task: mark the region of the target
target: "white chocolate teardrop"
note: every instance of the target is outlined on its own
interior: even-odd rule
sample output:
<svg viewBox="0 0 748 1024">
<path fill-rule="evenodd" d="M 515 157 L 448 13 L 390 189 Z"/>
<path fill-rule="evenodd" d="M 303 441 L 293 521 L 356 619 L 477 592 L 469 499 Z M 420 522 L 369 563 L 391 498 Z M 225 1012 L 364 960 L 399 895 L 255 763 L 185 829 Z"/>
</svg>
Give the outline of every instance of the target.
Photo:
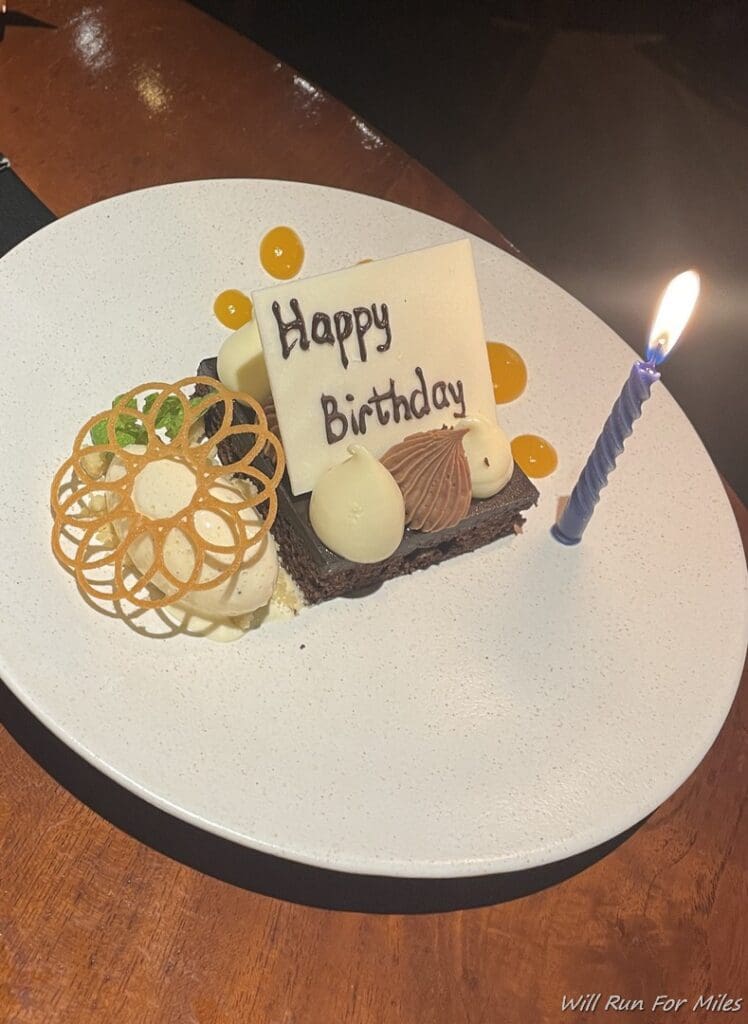
<svg viewBox="0 0 748 1024">
<path fill-rule="evenodd" d="M 404 533 L 405 513 L 403 496 L 391 473 L 363 446 L 353 445 L 349 447 L 350 458 L 326 471 L 317 483 L 312 493 L 309 512 L 312 527 L 322 542 L 334 552 L 354 562 L 375 563 L 390 557 L 400 544 Z"/>
<path fill-rule="evenodd" d="M 499 492 L 510 480 L 514 471 L 514 463 L 509 440 L 498 424 L 483 417 L 468 417 L 458 421 L 460 427 L 468 427 L 467 433 L 461 438 L 470 469 L 472 494 L 476 498 L 488 498 Z"/>
</svg>

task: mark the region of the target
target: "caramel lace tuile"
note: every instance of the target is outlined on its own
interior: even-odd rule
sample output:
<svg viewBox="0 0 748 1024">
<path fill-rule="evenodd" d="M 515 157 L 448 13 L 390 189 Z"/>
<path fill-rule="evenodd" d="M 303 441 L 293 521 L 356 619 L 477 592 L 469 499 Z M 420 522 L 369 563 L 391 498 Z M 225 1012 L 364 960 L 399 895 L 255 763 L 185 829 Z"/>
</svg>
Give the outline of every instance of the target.
<svg viewBox="0 0 748 1024">
<path fill-rule="evenodd" d="M 468 428 L 444 428 L 413 434 L 388 450 L 381 460 L 399 485 L 404 497 L 406 522 L 411 528 L 427 532 L 435 532 L 456 525 L 466 516 L 471 504 L 471 480 L 469 466 L 461 440 Z"/>
<path fill-rule="evenodd" d="M 283 447 L 269 428 L 263 408 L 248 395 L 232 392 L 210 377 L 188 377 L 174 384 L 144 383 L 121 396 L 112 409 L 91 417 L 76 436 L 71 454 L 55 475 L 51 489 L 51 506 L 54 519 L 51 548 L 59 563 L 74 575 L 81 590 L 90 597 L 115 602 L 126 600 L 141 608 L 160 608 L 173 603 L 189 593 L 215 587 L 237 572 L 248 549 L 261 542 L 272 526 L 277 513 L 277 487 L 285 469 Z M 131 494 L 135 478 L 147 464 L 166 458 L 185 463 L 195 474 L 196 490 L 188 506 L 169 518 L 152 519 L 136 511 Z M 164 543 L 173 528 L 184 533 L 194 552 L 194 566 L 187 580 L 179 580 L 165 564 Z M 142 455 L 125 451 L 116 441 L 116 426 L 120 416 L 130 417 L 146 429 L 148 440 Z M 143 536 L 150 537 L 153 553 L 152 565 L 129 586 L 125 581 L 130 547 Z M 239 502 L 227 502 L 210 492 L 220 478 L 239 472 L 250 478 L 253 491 Z M 184 415 L 180 428 L 172 440 L 161 440 L 155 423 L 164 402 L 175 395 L 181 403 Z M 201 510 L 213 512 L 228 526 L 232 540 L 227 546 L 206 540 L 197 529 L 194 516 Z M 239 433 L 255 435 L 249 452 L 228 466 L 214 460 L 218 443 Z M 218 431 L 202 444 L 190 441 L 193 428 L 211 405 L 216 405 L 222 418 Z M 126 468 L 123 476 L 116 480 L 98 479 L 88 456 L 116 456 Z M 230 555 L 230 560 L 214 577 L 200 583 L 201 572 L 210 554 Z M 270 478 L 252 463 L 267 444 L 275 451 L 275 468 Z M 257 421 L 251 424 L 232 424 L 234 401 L 253 408 Z M 249 532 L 240 512 L 267 502 L 267 513 Z M 118 536 L 114 550 L 103 547 L 97 537 L 116 523 Z M 202 384 L 211 390 L 193 407 L 183 390 Z M 103 420 L 107 424 L 107 443 L 90 443 L 91 428 Z M 173 590 L 156 597 L 148 585 L 160 574 Z M 156 397 L 147 413 L 127 404 L 156 392 Z"/>
</svg>

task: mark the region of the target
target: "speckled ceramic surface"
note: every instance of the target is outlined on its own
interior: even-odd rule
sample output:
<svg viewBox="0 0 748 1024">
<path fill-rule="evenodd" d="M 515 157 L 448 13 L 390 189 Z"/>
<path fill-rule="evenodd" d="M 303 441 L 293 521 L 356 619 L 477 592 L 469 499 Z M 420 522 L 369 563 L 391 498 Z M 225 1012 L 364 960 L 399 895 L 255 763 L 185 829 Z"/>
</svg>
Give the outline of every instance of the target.
<svg viewBox="0 0 748 1024">
<path fill-rule="evenodd" d="M 690 774 L 711 744 L 731 705 L 746 646 L 746 576 L 738 533 L 718 476 L 691 426 L 661 384 L 657 386 L 580 547 L 562 548 L 549 535 L 558 496 L 568 492 L 633 362 L 633 352 L 589 311 L 523 264 L 476 238 L 473 243 L 487 335 L 517 347 L 530 369 L 526 393 L 499 413 L 508 434 L 543 434 L 559 448 L 559 469 L 540 483 L 541 503 L 529 516 L 525 534 L 387 585 L 366 599 L 335 601 L 225 646 L 188 638 L 151 640 L 87 607 L 49 550 L 48 485 L 81 423 L 123 389 L 148 379 L 179 379 L 217 349 L 226 332 L 212 316 L 212 298 L 225 287 L 250 290 L 268 281 L 257 261 L 258 240 L 269 227 L 287 222 L 303 236 L 307 274 L 462 237 L 465 233 L 412 211 L 349 193 L 282 182 L 224 181 L 183 184 L 127 195 L 79 212 L 41 231 L 0 261 L 0 326 L 4 352 L 4 477 L 0 495 L 0 675 L 47 725 L 91 762 L 142 796 L 187 820 L 251 846 L 312 863 L 355 871 L 418 876 L 461 875 L 523 868 L 563 857 L 612 837 L 650 812 Z"/>
</svg>

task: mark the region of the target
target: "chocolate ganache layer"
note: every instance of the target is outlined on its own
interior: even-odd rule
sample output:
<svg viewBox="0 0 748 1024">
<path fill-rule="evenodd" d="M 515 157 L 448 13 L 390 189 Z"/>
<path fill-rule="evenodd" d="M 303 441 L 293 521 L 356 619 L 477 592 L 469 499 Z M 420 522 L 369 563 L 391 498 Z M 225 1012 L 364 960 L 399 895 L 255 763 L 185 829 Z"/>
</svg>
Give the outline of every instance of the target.
<svg viewBox="0 0 748 1024">
<path fill-rule="evenodd" d="M 457 524 L 436 532 L 427 533 L 406 528 L 401 544 L 390 558 L 374 564 L 354 563 L 330 551 L 313 532 L 309 516 L 310 494 L 293 496 L 286 474 L 278 487 L 278 513 L 272 532 L 277 542 L 281 560 L 309 603 L 317 603 L 337 596 L 352 595 L 369 590 L 389 579 L 423 569 L 460 554 L 474 550 L 498 538 L 519 532 L 524 520 L 521 513 L 537 503 L 539 492 L 516 464 L 510 481 L 499 493 L 489 498 L 472 500 L 466 516 Z M 232 436 L 218 446 L 219 457 L 226 466 L 236 461 L 252 444 L 253 434 Z M 205 424 L 208 437 L 215 433 L 221 421 L 221 409 L 212 405 Z M 236 403 L 233 422 L 250 424 L 254 421 L 250 408 Z M 216 358 L 202 360 L 197 375 L 217 379 Z M 262 472 L 273 472 L 266 456 L 258 456 L 257 465 Z M 206 393 L 206 386 L 198 386 L 196 394 Z"/>
</svg>

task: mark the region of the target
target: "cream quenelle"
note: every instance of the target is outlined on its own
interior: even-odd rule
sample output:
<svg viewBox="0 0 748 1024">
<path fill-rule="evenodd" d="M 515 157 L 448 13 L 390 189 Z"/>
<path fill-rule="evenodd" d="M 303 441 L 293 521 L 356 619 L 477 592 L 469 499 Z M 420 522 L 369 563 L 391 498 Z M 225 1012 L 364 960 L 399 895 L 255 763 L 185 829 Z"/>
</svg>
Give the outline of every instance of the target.
<svg viewBox="0 0 748 1024">
<path fill-rule="evenodd" d="M 272 597 L 278 576 L 279 566 L 274 540 L 266 535 L 260 542 L 249 548 L 239 569 L 225 580 L 214 587 L 188 593 L 177 602 L 178 606 L 210 620 L 223 620 L 246 615 L 268 604 Z M 146 464 L 134 479 L 130 496 L 137 511 L 153 520 L 169 518 L 188 506 L 196 491 L 196 476 L 189 466 L 170 457 Z M 188 580 L 194 566 L 194 550 L 188 538 L 179 528 L 170 531 L 164 543 L 164 563 L 178 580 Z M 222 517 L 207 509 L 200 509 L 194 515 L 195 527 L 204 540 L 228 547 L 232 542 L 231 531 Z M 129 546 L 129 555 L 138 572 L 146 573 L 153 562 L 153 546 L 149 537 L 143 535 Z M 246 499 L 239 481 L 221 478 L 210 489 L 210 494 L 226 504 L 237 504 Z M 199 580 L 202 584 L 217 576 L 231 561 L 231 554 L 208 551 Z M 262 521 L 254 508 L 246 508 L 238 511 L 249 537 Z M 116 481 L 126 473 L 122 460 L 114 456 L 106 474 L 107 481 Z M 157 573 L 152 581 L 166 595 L 173 589 L 164 577 Z M 124 449 L 133 454 L 143 454 L 144 446 L 132 445 Z M 115 530 L 121 540 L 123 532 L 115 520 Z"/>
<path fill-rule="evenodd" d="M 332 551 L 353 562 L 375 563 L 390 557 L 400 544 L 405 529 L 405 509 L 403 495 L 391 473 L 363 445 L 351 445 L 348 449 L 350 457 L 341 463 L 328 469 L 313 488 L 309 509 L 310 522 L 317 536 Z"/>
<path fill-rule="evenodd" d="M 467 427 L 467 431 L 462 437 L 462 443 L 469 465 L 473 497 L 483 499 L 493 496 L 505 487 L 512 477 L 514 470 L 514 461 L 508 437 L 495 421 L 481 416 L 469 416 L 459 421 L 459 427 Z"/>
</svg>

